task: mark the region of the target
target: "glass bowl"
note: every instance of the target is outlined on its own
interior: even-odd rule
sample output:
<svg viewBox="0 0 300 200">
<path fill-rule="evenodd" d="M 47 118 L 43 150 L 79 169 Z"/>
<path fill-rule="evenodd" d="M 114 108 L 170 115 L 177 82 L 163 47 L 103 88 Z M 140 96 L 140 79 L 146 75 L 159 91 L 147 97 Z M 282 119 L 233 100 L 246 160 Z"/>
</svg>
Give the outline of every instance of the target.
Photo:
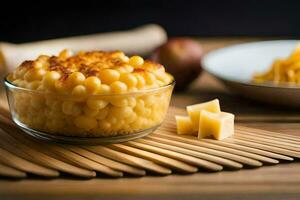
<svg viewBox="0 0 300 200">
<path fill-rule="evenodd" d="M 37 138 L 49 141 L 77 144 L 102 144 L 122 142 L 142 137 L 154 131 L 162 122 L 166 114 L 170 101 L 175 82 L 174 80 L 167 85 L 157 88 L 141 90 L 136 92 L 126 93 L 121 94 L 76 96 L 72 95 L 59 94 L 43 91 L 32 90 L 16 86 L 5 79 L 5 84 L 11 115 L 13 120 L 18 127 L 28 134 Z"/>
</svg>

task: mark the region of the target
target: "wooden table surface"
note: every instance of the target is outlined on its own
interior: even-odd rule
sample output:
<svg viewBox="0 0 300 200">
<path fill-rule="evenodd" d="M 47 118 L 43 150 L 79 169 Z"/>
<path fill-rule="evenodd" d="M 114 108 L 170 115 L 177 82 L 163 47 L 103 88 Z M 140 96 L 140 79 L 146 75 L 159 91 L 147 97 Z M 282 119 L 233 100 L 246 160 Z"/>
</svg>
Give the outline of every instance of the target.
<svg viewBox="0 0 300 200">
<path fill-rule="evenodd" d="M 268 166 L 256 169 L 249 169 L 237 171 L 223 171 L 219 173 L 213 173 L 201 172 L 191 175 L 173 175 L 164 177 L 150 176 L 139 178 L 122 178 L 118 179 L 98 178 L 90 180 L 81 180 L 69 178 L 48 180 L 33 177 L 32 179 L 16 180 L 4 179 L 0 180 L 0 199 L 42 199 L 55 199 L 59 198 L 64 199 L 97 199 L 101 197 L 108 199 L 181 199 L 185 198 L 192 199 L 288 199 L 300 199 L 300 160 L 292 163 L 285 163 L 273 166 Z M 196 103 L 218 97 L 221 102 L 222 107 L 226 111 L 232 112 L 239 116 L 259 116 L 263 117 L 268 114 L 273 116 L 290 115 L 297 115 L 300 110 L 270 106 L 244 99 L 232 94 L 215 79 L 204 72 L 191 86 L 186 92 L 173 95 L 172 105 L 184 108 L 187 104 Z M 261 122 L 245 121 L 244 124 L 248 126 L 285 133 L 292 134 L 300 136 L 300 123 L 278 122 Z M 241 38 L 237 39 L 200 39 L 206 52 L 218 48 L 228 45 L 244 42 L 258 40 L 251 38 Z"/>
</svg>

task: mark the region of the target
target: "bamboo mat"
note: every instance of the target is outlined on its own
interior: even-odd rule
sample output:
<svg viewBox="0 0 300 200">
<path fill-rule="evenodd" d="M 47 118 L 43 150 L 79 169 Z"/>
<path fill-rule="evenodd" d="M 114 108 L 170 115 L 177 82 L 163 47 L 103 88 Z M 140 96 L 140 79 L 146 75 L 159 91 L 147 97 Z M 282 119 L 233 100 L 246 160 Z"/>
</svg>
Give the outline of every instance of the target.
<svg viewBox="0 0 300 200">
<path fill-rule="evenodd" d="M 180 136 L 176 135 L 176 126 L 174 118 L 174 114 L 181 114 L 185 111 L 177 108 L 171 107 L 165 120 L 162 126 L 148 136 L 143 138 L 128 142 L 118 144 L 91 146 L 80 146 L 48 143 L 37 140 L 27 135 L 15 127 L 11 120 L 9 115 L 5 109 L 0 109 L 1 113 L 0 118 L 0 177 L 23 178 L 42 177 L 51 178 L 66 177 L 70 176 L 83 178 L 106 177 L 140 176 L 153 175 L 168 175 L 174 173 L 189 174 L 199 172 L 218 172 L 224 170 L 239 170 L 245 168 L 254 168 L 261 167 L 265 165 L 274 165 L 283 162 L 290 162 L 300 158 L 300 137 L 245 127 L 237 125 L 234 137 L 219 141 L 208 139 L 199 140 L 191 136 Z"/>
</svg>

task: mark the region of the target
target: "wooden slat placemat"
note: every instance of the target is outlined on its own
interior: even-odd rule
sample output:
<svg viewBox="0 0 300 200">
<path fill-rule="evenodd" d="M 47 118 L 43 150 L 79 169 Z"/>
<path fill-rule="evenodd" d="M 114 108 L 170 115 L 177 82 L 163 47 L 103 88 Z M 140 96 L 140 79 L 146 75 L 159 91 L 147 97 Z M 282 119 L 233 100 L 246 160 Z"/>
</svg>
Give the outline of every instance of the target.
<svg viewBox="0 0 300 200">
<path fill-rule="evenodd" d="M 174 118 L 174 114 L 181 114 L 185 112 L 177 108 L 171 107 L 162 126 L 148 136 L 132 141 L 118 144 L 91 146 L 81 146 L 47 143 L 35 139 L 27 135 L 15 127 L 7 114 L 7 110 L 2 109 L 0 119 L 0 175 L 5 177 L 20 178 L 42 177 L 57 178 L 68 174 L 74 177 L 88 178 L 103 177 L 144 176 L 148 174 L 167 175 L 174 173 L 189 174 L 199 172 L 216 172 L 224 170 L 239 170 L 245 168 L 255 168 L 267 165 L 274 165 L 283 162 L 291 162 L 300 157 L 300 137 L 245 127 L 243 126 L 236 126 L 236 132 L 234 137 L 219 141 L 208 139 L 199 140 L 192 136 L 182 136 L 176 135 L 176 126 Z"/>
</svg>

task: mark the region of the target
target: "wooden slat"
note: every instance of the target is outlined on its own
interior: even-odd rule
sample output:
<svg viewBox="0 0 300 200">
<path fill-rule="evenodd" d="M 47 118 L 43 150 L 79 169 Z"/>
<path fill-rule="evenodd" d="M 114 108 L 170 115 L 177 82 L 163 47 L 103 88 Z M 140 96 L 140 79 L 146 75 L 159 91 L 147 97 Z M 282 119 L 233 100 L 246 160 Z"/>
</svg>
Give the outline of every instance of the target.
<svg viewBox="0 0 300 200">
<path fill-rule="evenodd" d="M 50 153 L 50 151 L 58 153 L 58 156 L 67 159 L 72 162 L 77 161 L 76 164 L 82 167 L 90 169 L 88 170 L 81 169 L 77 167 L 76 167 L 65 162 L 64 163 L 63 165 L 59 164 L 59 165 L 55 164 L 56 161 L 61 162 L 60 160 L 54 159 L 53 158 L 53 154 L 51 155 L 47 155 L 47 157 L 51 156 L 52 159 L 47 159 L 48 162 L 45 162 L 49 165 L 54 168 L 58 167 L 59 169 L 60 170 L 74 175 L 88 177 L 93 177 L 97 175 L 92 171 L 90 171 L 93 166 L 93 170 L 95 170 L 111 176 L 118 177 L 122 176 L 122 173 L 118 171 L 112 169 L 108 167 L 83 157 L 80 157 L 70 151 L 69 152 L 66 150 L 53 145 L 49 145 L 45 143 L 44 142 L 43 149 L 44 151 L 46 147 L 49 150 L 46 152 Z M 13 134 L 16 136 L 20 139 L 26 142 L 30 146 L 35 146 L 35 148 L 41 148 L 37 145 L 23 136 L 19 134 Z M 38 161 L 44 163 L 41 159 L 41 155 L 40 155 L 36 157 Z M 32 149 L 27 148 L 27 150 L 31 151 Z M 54 162 L 55 166 L 53 166 L 53 162 Z M 51 162 L 52 160 L 52 163 L 48 163 Z M 18 131 L 20 130 L 15 130 Z M 33 153 L 35 152 L 30 152 Z"/>
<path fill-rule="evenodd" d="M 246 134 L 237 130 L 237 133 L 233 136 L 236 137 L 242 137 L 252 139 L 254 139 L 271 144 L 281 145 L 282 147 L 286 147 L 290 148 L 290 147 L 295 149 L 295 151 L 300 151 L 300 143 L 299 143 L 296 141 L 291 141 L 287 139 L 280 139 L 272 137 L 259 137 L 259 135 Z"/>
<path fill-rule="evenodd" d="M 204 143 L 199 143 L 195 142 L 195 144 L 186 144 L 183 140 L 177 139 L 177 141 L 170 140 L 169 141 L 168 136 L 164 139 L 160 138 L 156 138 L 161 141 L 164 140 L 165 143 L 176 146 L 206 153 L 224 158 L 238 162 L 244 164 L 249 165 L 249 157 L 250 159 L 250 166 L 253 166 L 253 160 L 261 161 L 262 162 L 268 164 L 277 164 L 280 162 L 279 161 L 268 157 L 255 154 L 247 152 L 234 149 L 227 148 L 223 148 L 217 145 L 210 145 L 204 144 L 206 145 L 200 145 Z M 260 166 L 260 164 L 256 162 L 255 166 Z M 160 137 L 165 137 L 161 135 Z"/>
<path fill-rule="evenodd" d="M 216 150 L 219 152 L 212 152 L 214 153 L 221 154 L 220 152 L 226 152 L 229 154 L 225 154 L 227 157 L 238 162 L 243 162 L 241 163 L 250 165 L 249 164 L 253 163 L 253 160 L 257 160 L 268 164 L 277 164 L 278 162 L 277 160 L 270 158 L 266 156 L 259 155 L 252 153 L 230 148 L 220 146 L 209 143 L 206 142 L 211 140 L 207 140 L 201 139 L 203 140 L 198 140 L 193 137 L 189 136 L 177 136 L 173 134 L 168 134 L 170 133 L 161 131 L 159 135 L 162 137 L 178 141 L 187 143 L 191 145 L 203 147 L 214 150 Z M 261 164 L 255 163 L 257 164 L 253 166 L 258 166 Z"/>
<path fill-rule="evenodd" d="M 4 127 L 10 126 L 8 127 L 13 127 L 14 125 L 11 119 L 7 117 L 5 117 L 5 116 L 0 114 L 0 123 L 1 127 L 6 126 Z"/>
<path fill-rule="evenodd" d="M 230 153 L 238 155 L 246 156 L 246 157 L 250 156 L 250 158 L 255 158 L 261 161 L 263 161 L 265 157 L 268 157 L 277 159 L 288 160 L 293 160 L 293 158 L 289 157 L 283 155 L 257 149 L 248 147 L 242 148 L 245 147 L 240 145 L 236 146 L 233 144 L 229 143 L 224 148 L 224 145 L 220 145 L 218 144 L 223 144 L 225 142 L 214 140 L 206 140 L 204 143 L 202 138 L 202 140 L 195 139 L 195 137 L 191 136 L 187 136 L 183 135 L 181 136 L 162 131 L 158 132 L 160 133 L 154 133 L 160 135 L 160 137 L 167 138 L 171 140 L 181 141 L 192 145 L 201 146 L 208 148 L 214 149 Z M 257 157 L 256 154 L 264 156 L 264 157 Z M 211 143 L 215 144 L 217 145 L 211 145 Z M 232 147 L 236 147 L 237 148 L 232 148 Z M 248 154 L 248 153 L 252 153 L 253 154 Z"/>
<path fill-rule="evenodd" d="M 161 143 L 170 145 L 175 146 L 186 149 L 203 153 L 208 153 L 208 154 L 217 156 L 222 159 L 215 163 L 217 163 L 221 164 L 225 167 L 227 167 L 233 169 L 239 169 L 243 168 L 243 166 L 240 162 L 236 162 L 235 159 L 231 159 L 229 158 L 232 158 L 232 155 L 226 154 L 228 153 L 221 152 L 206 148 L 204 148 L 197 146 L 191 145 L 184 143 L 167 139 L 160 137 L 153 136 L 149 136 L 150 139 Z M 233 155 L 234 158 L 235 158 L 235 155 Z"/>
<path fill-rule="evenodd" d="M 77 176 L 82 177 L 91 178 L 96 176 L 96 173 L 92 171 L 80 168 L 58 159 L 52 156 L 45 153 L 45 149 L 40 144 L 36 144 L 36 143 L 28 139 L 25 139 L 25 136 L 21 137 L 18 135 L 19 137 L 15 138 L 11 137 L 16 135 L 17 134 L 11 131 L 13 130 L 9 129 L 9 135 L 2 131 L 0 131 L 1 136 L 6 139 L 9 143 L 10 146 L 16 149 L 20 149 L 23 153 L 24 151 L 27 160 L 30 160 L 41 165 L 67 173 Z"/>
<path fill-rule="evenodd" d="M 82 156 L 71 151 L 61 145 L 60 146 L 56 145 L 47 145 L 47 149 L 51 150 L 52 151 L 58 155 L 58 156 L 70 161 L 72 163 L 79 166 L 80 167 L 90 170 L 94 170 L 98 172 L 102 173 L 109 176 L 116 177 L 122 177 L 123 175 L 123 173 L 119 171 L 112 169 L 111 168 L 101 164 Z"/>
<path fill-rule="evenodd" d="M 109 159 L 98 154 L 96 154 L 83 148 L 82 148 L 75 146 L 68 145 L 65 147 L 72 151 L 90 159 L 94 161 L 109 167 L 116 170 L 136 176 L 143 176 L 146 174 L 145 170 L 134 167 L 126 164 Z"/>
<path fill-rule="evenodd" d="M 1 98 L 0 99 L 0 111 L 1 115 L 6 116 L 4 117 L 10 118 L 10 114 L 8 106 L 6 99 L 5 100 Z"/>
<path fill-rule="evenodd" d="M 83 148 L 87 148 L 86 149 L 95 153 L 123 163 L 146 169 L 147 170 L 160 174 L 164 175 L 171 174 L 171 170 L 165 167 L 160 166 L 150 161 L 140 158 L 123 153 L 114 150 L 103 146 L 83 146 Z"/>
<path fill-rule="evenodd" d="M 13 178 L 18 178 L 18 179 L 22 178 L 26 178 L 27 176 L 28 175 L 24 172 L 11 167 L 3 164 L 1 163 L 0 164 L 0 176 L 8 177 Z M 0 161 L 1 162 L 1 159 Z"/>
<path fill-rule="evenodd" d="M 1 162 L 7 165 L 22 171 L 29 173 L 35 174 L 40 176 L 49 177 L 56 177 L 60 174 L 55 171 L 36 164 L 34 163 L 17 156 L 17 155 L 14 154 L 7 150 L 1 145 L 0 148 L 0 156 Z"/>
<path fill-rule="evenodd" d="M 238 139 L 253 142 L 261 144 L 265 144 L 269 146 L 279 147 L 280 148 L 289 150 L 294 151 L 296 151 L 300 153 L 300 147 L 295 145 L 290 144 L 276 141 L 275 140 L 271 140 L 259 138 L 246 136 L 244 135 L 239 135 L 237 134 L 233 137 L 236 139 Z"/>
<path fill-rule="evenodd" d="M 216 171 L 220 171 L 224 168 L 222 166 L 212 162 L 205 160 L 201 159 L 191 156 L 176 152 L 154 146 L 148 144 L 148 140 L 147 139 L 145 143 L 143 140 L 139 139 L 139 140 L 127 142 L 126 145 L 127 145 L 138 148 L 148 151 L 152 152 L 178 160 L 185 162 L 189 164 L 194 165 L 198 167 L 203 168 L 207 170 Z"/>
<path fill-rule="evenodd" d="M 223 141 L 228 142 L 238 144 L 255 148 L 264 150 L 281 154 L 291 157 L 300 158 L 300 154 L 298 152 L 285 149 L 277 147 L 271 146 L 264 144 L 262 144 L 254 142 L 242 140 L 234 138 L 228 138 Z"/>
<path fill-rule="evenodd" d="M 207 140 L 206 142 L 214 144 L 217 144 L 211 148 L 222 149 L 224 148 L 221 147 L 229 147 L 227 148 L 223 149 L 226 150 L 225 151 L 229 148 L 230 150 L 228 151 L 232 152 L 232 149 L 237 150 L 238 152 L 242 151 L 244 152 L 248 152 L 260 155 L 271 158 L 288 161 L 292 161 L 295 160 L 291 157 L 276 153 L 259 149 L 258 149 L 251 147 L 226 142 L 222 141 L 212 140 Z"/>
<path fill-rule="evenodd" d="M 236 125 L 235 128 L 237 130 L 246 131 L 252 133 L 257 133 L 261 135 L 272 136 L 270 137 L 277 138 L 287 139 L 289 140 L 298 141 L 299 143 L 300 139 L 300 136 L 290 135 L 279 133 L 271 131 L 264 130 L 252 128 L 238 125 Z"/>
<path fill-rule="evenodd" d="M 213 162 L 219 164 L 223 166 L 230 166 L 228 162 L 228 159 L 224 159 L 223 157 L 220 157 L 213 155 L 205 153 L 201 153 L 203 152 L 203 149 L 199 148 L 198 149 L 200 151 L 189 150 L 191 149 L 186 149 L 186 147 L 178 147 L 178 145 L 170 145 L 163 143 L 157 142 L 150 139 L 151 140 L 142 140 L 142 142 L 158 147 L 163 148 L 168 150 L 177 152 L 181 153 L 195 157 Z M 252 167 L 258 167 L 262 166 L 262 163 L 256 160 L 245 157 L 235 155 L 231 155 L 231 158 L 235 160 L 233 161 L 237 161 L 246 165 L 248 165 Z M 208 148 L 207 151 L 210 151 Z M 197 147 L 195 147 L 196 149 L 198 148 Z"/>
<path fill-rule="evenodd" d="M 170 168 L 183 173 L 194 173 L 198 171 L 198 169 L 197 168 L 180 161 L 163 156 L 136 148 L 124 145 L 125 144 L 113 144 L 115 145 L 110 145 L 110 147 L 116 150 L 122 151 L 122 152 L 131 154 L 132 155 L 144 158 L 148 160 L 150 160 L 156 163 Z"/>
<path fill-rule="evenodd" d="M 292 139 L 282 138 L 274 137 L 269 135 L 265 135 L 258 133 L 254 133 L 243 130 L 241 130 L 237 129 L 236 131 L 235 129 L 235 133 L 237 133 L 243 135 L 251 136 L 256 138 L 260 138 L 273 140 L 282 142 L 291 144 L 296 145 L 298 145 L 300 148 L 300 141 L 295 141 Z"/>
</svg>

